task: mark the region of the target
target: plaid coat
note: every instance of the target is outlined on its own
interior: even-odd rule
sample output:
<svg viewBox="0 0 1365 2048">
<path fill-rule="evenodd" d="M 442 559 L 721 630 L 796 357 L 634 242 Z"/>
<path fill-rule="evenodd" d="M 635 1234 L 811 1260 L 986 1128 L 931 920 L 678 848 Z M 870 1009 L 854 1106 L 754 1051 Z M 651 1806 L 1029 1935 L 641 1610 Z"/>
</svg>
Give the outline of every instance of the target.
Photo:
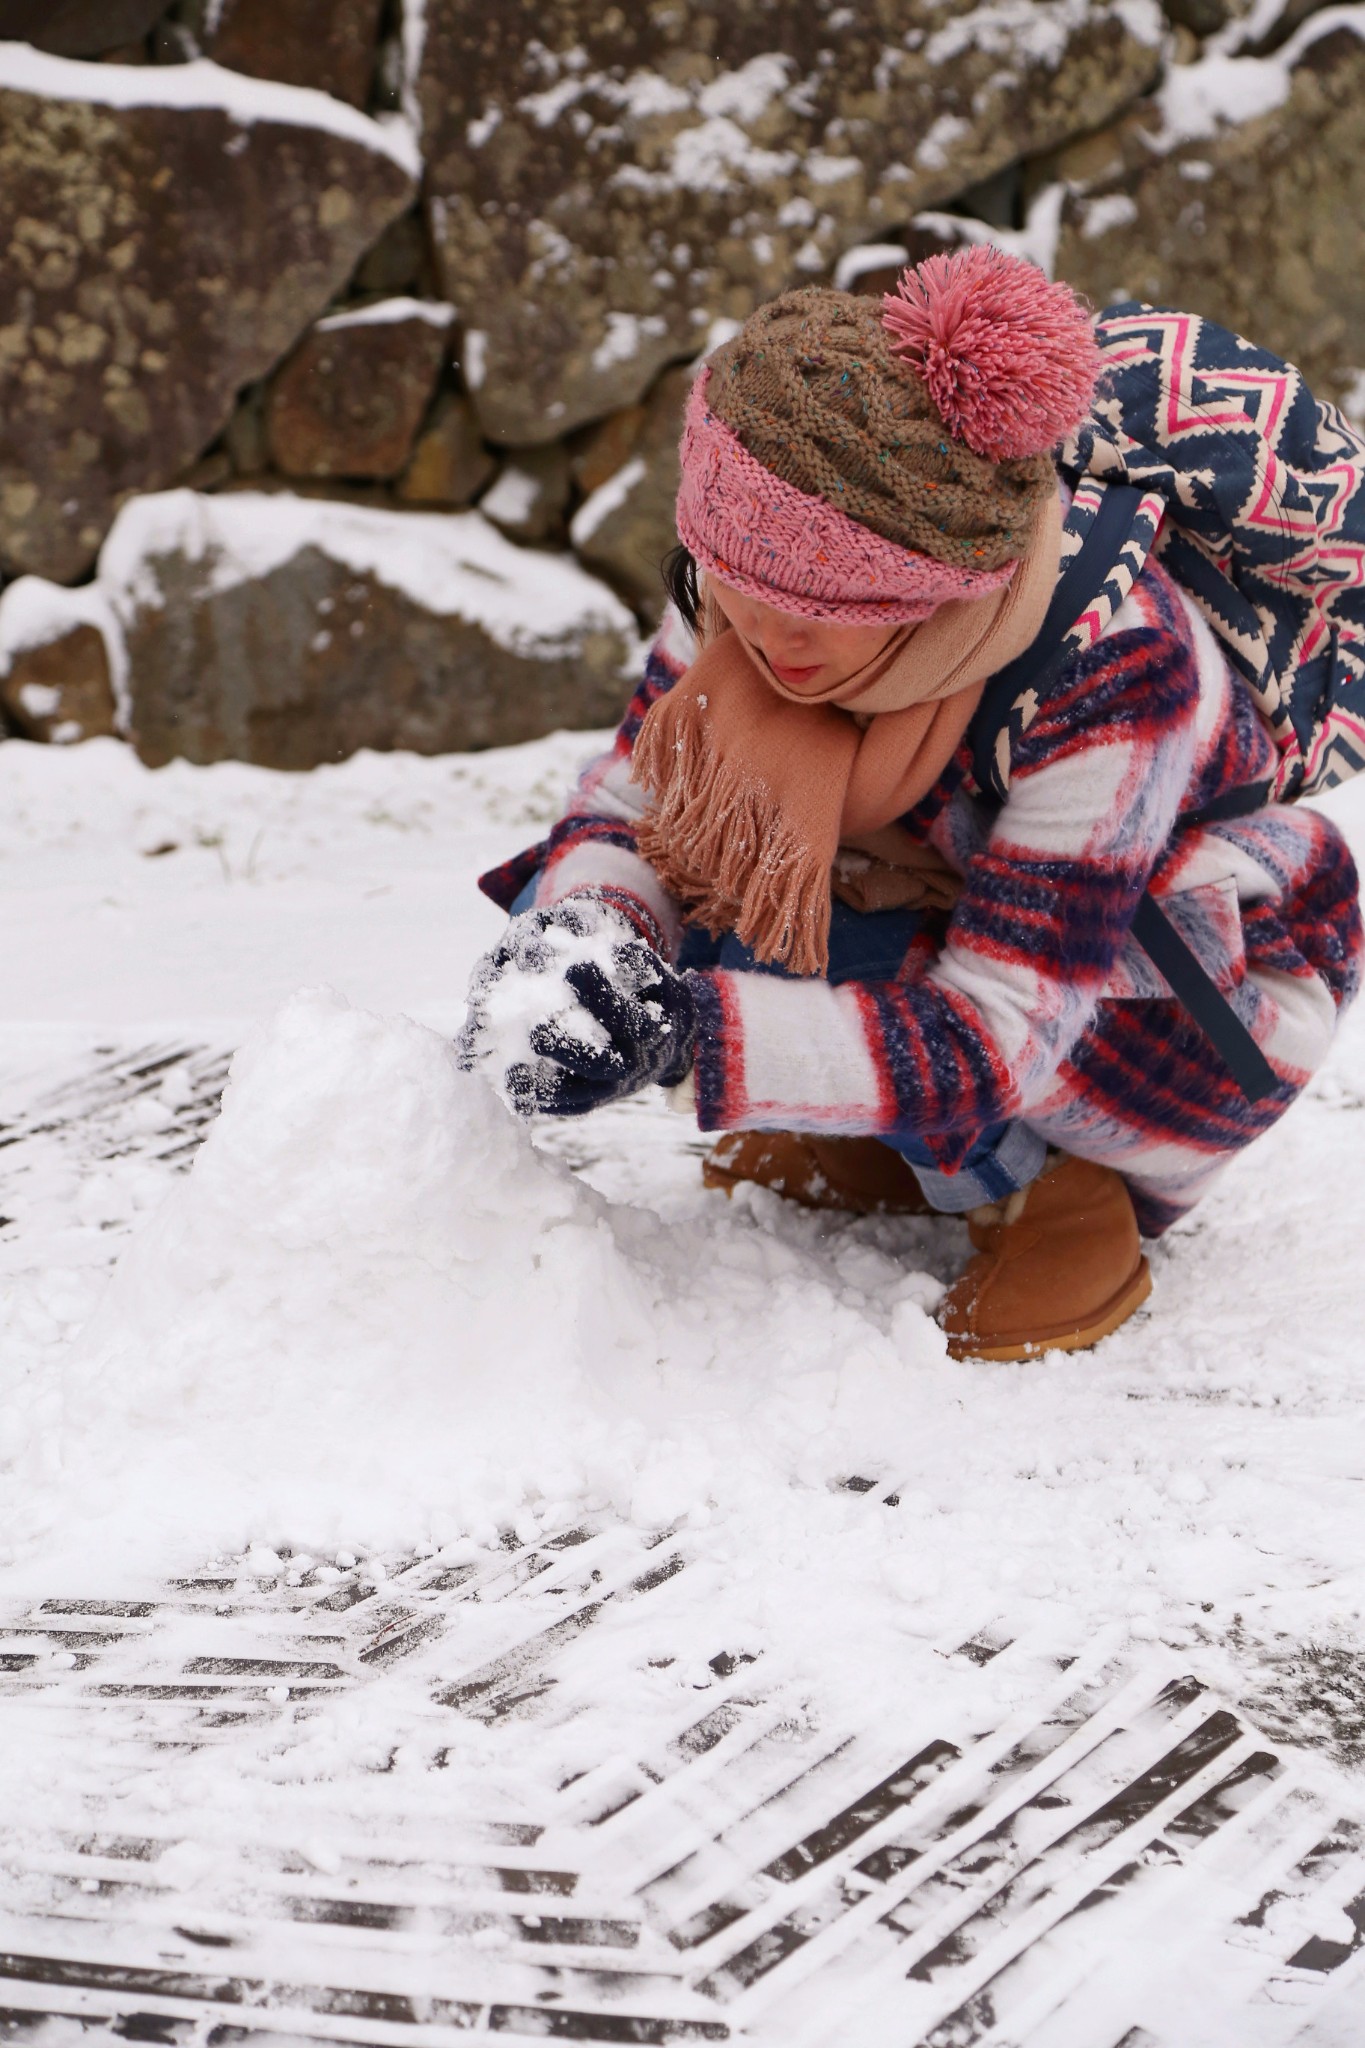
<svg viewBox="0 0 1365 2048">
<path fill-rule="evenodd" d="M 970 735 L 940 783 L 903 822 L 960 871 L 965 886 L 953 914 L 925 927 L 894 980 L 842 984 L 710 968 L 694 976 L 701 1018 L 695 1080 L 702 1129 L 783 1128 L 925 1139 L 941 1169 L 952 1172 L 985 1126 L 1021 1118 L 1058 1148 L 1114 1166 L 1129 1180 L 1144 1230 L 1155 1235 L 1194 1203 L 1230 1157 L 1278 1119 L 1319 1065 L 1361 976 L 1362 938 L 1356 870 L 1339 831 L 1313 808 L 1279 806 L 1211 827 L 1183 823 L 1223 792 L 1271 778 L 1276 750 L 1250 693 L 1189 598 L 1152 558 L 1099 638 L 1074 659 L 1013 751 L 1008 801 L 996 812 L 972 783 Z M 667 956 L 680 941 L 680 913 L 634 844 L 645 794 L 628 779 L 633 744 L 646 711 L 694 658 L 692 636 L 674 614 L 664 622 L 611 751 L 587 767 L 550 838 L 481 881 L 503 908 L 534 873 L 539 903 L 588 885 L 611 896 Z M 1281 1081 L 1275 1093 L 1251 1105 L 1129 933 L 1135 907 L 1147 886 L 1253 1033 Z"/>
</svg>

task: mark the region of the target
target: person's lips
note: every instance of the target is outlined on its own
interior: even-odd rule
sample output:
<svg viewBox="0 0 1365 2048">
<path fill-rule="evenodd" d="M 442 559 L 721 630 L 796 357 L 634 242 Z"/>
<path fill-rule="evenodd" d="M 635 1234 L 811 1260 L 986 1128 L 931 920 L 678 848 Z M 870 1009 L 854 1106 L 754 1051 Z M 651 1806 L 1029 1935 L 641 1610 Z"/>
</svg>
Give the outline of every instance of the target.
<svg viewBox="0 0 1365 2048">
<path fill-rule="evenodd" d="M 789 686 L 798 686 L 818 673 L 822 663 L 798 667 L 790 666 L 774 661 L 769 661 L 773 672 L 781 682 Z"/>
</svg>

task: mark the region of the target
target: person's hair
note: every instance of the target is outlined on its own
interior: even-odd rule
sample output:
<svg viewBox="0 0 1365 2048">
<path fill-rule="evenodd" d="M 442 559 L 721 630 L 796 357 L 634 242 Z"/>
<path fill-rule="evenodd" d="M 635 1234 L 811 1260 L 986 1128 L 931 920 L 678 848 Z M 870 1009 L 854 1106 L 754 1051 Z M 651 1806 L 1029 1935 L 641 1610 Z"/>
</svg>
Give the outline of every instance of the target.
<svg viewBox="0 0 1365 2048">
<path fill-rule="evenodd" d="M 666 593 L 693 634 L 698 630 L 701 600 L 696 561 L 686 546 L 680 543 L 667 552 L 659 566 Z"/>
</svg>

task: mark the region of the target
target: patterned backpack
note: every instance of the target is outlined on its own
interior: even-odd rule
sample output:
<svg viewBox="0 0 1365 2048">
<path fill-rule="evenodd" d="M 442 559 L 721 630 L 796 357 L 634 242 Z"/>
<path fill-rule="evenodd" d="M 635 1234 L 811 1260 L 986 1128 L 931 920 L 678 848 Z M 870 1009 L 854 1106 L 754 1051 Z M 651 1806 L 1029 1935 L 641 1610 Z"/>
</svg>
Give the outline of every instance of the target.
<svg viewBox="0 0 1365 2048">
<path fill-rule="evenodd" d="M 1297 369 L 1206 319 L 1129 301 L 1107 309 L 1094 323 L 1102 354 L 1101 389 L 1090 416 L 1061 449 L 1061 467 L 1076 492 L 1064 528 L 1061 571 L 1048 616 L 1033 647 L 989 682 L 977 719 L 974 768 L 979 788 L 1000 802 L 1008 791 L 1010 743 L 1028 728 L 1067 656 L 1090 646 L 1115 614 L 1152 553 L 1194 599 L 1252 692 L 1275 741 L 1280 761 L 1272 783 L 1236 794 L 1188 823 L 1210 823 L 1328 788 L 1365 768 L 1365 440 L 1334 406 L 1314 400 Z M 1133 932 L 1254 1100 L 1279 1084 L 1251 1036 L 1148 894 L 1140 907 Z"/>
</svg>

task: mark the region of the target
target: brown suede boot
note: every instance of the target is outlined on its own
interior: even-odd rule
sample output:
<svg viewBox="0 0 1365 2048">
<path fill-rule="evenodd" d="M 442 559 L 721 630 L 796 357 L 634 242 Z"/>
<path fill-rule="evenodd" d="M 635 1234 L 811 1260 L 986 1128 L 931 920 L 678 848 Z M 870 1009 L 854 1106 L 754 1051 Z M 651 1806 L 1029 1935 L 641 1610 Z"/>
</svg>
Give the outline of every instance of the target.
<svg viewBox="0 0 1365 2048">
<path fill-rule="evenodd" d="M 810 1208 L 862 1214 L 925 1214 L 931 1212 L 912 1170 L 898 1152 L 872 1138 L 828 1137 L 781 1131 L 729 1133 L 721 1138 L 701 1166 L 704 1186 L 732 1191 L 740 1183 L 756 1183 Z"/>
<path fill-rule="evenodd" d="M 969 1212 L 969 1232 L 977 1253 L 948 1292 L 939 1314 L 952 1357 L 1000 1361 L 1024 1360 L 1049 1349 L 1076 1350 L 1088 1348 L 1121 1325 L 1151 1293 L 1151 1282 L 1128 1191 L 1116 1171 L 1064 1154 L 1027 1188 L 999 1204 Z"/>
</svg>

